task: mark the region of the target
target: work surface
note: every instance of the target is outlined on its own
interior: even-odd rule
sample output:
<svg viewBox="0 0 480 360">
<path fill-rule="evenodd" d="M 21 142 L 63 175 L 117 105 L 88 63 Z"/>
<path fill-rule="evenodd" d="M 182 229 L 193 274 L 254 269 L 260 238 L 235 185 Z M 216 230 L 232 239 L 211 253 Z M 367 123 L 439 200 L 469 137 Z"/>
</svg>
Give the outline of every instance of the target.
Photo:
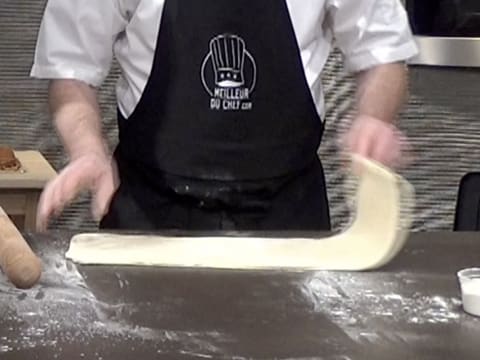
<svg viewBox="0 0 480 360">
<path fill-rule="evenodd" d="M 383 359 L 478 359 L 480 355 L 480 320 L 462 312 L 456 272 L 465 267 L 480 266 L 480 234 L 456 233 L 414 233 L 402 253 L 386 267 L 378 271 L 362 273 L 305 272 L 301 273 L 232 271 L 164 268 L 77 266 L 65 260 L 63 255 L 68 245 L 69 233 L 26 236 L 44 261 L 45 271 L 40 284 L 31 290 L 23 291 L 12 288 L 0 274 L 0 360 L 35 359 L 92 359 L 96 360 L 149 359 L 327 359 L 332 360 Z"/>
</svg>

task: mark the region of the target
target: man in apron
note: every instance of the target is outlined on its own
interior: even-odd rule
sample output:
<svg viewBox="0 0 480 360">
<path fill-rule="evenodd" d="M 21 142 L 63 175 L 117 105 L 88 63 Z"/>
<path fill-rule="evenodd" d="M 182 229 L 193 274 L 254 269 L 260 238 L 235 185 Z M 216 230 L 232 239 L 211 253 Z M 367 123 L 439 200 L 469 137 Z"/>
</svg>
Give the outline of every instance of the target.
<svg viewBox="0 0 480 360">
<path fill-rule="evenodd" d="M 84 189 L 93 192 L 92 210 L 103 228 L 150 230 L 175 228 L 193 230 L 330 230 L 330 221 L 323 169 L 317 154 L 323 131 L 323 99 L 320 76 L 334 37 L 344 53 L 347 68 L 358 75 L 358 114 L 343 142 L 346 149 L 390 165 L 399 158 L 400 138 L 393 122 L 405 96 L 405 69 L 402 62 L 416 53 L 405 13 L 398 0 L 261 0 L 88 0 L 49 0 L 39 36 L 32 76 L 51 79 L 50 101 L 53 118 L 71 161 L 46 188 L 39 203 L 38 228 L 45 229 L 51 216 L 56 215 Z M 101 135 L 101 118 L 94 88 L 100 85 L 109 70 L 113 50 L 123 72 L 117 87 L 118 105 L 119 143 L 111 158 Z"/>
</svg>

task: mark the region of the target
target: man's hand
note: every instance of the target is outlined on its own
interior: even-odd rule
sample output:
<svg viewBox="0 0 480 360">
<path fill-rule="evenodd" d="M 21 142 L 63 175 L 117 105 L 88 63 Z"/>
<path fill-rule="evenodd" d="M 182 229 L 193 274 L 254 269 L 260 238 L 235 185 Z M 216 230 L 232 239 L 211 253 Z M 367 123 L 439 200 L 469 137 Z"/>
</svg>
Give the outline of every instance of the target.
<svg viewBox="0 0 480 360">
<path fill-rule="evenodd" d="M 389 167 L 396 168 L 407 164 L 409 146 L 406 138 L 394 125 L 399 113 L 405 102 L 407 95 L 408 72 L 404 63 L 391 63 L 372 67 L 356 74 L 357 86 L 356 96 L 357 100 L 357 114 L 348 130 L 341 140 L 343 150 L 354 153 L 381 163 Z"/>
<path fill-rule="evenodd" d="M 104 155 L 100 155 L 95 153 L 91 153 L 79 157 L 71 161 L 45 188 L 41 196 L 37 213 L 37 230 L 42 231 L 46 231 L 49 221 L 52 216 L 59 216 L 65 207 L 70 203 L 83 191 L 88 190 L 93 194 L 91 210 L 94 218 L 98 221 L 107 212 L 113 195 L 118 186 L 118 173 L 115 161 Z"/>
<path fill-rule="evenodd" d="M 370 116 L 364 115 L 356 118 L 341 139 L 341 145 L 344 151 L 357 154 L 367 158 L 381 163 L 392 168 L 396 168 L 406 165 L 408 157 L 408 146 L 407 139 L 394 125 Z"/>
<path fill-rule="evenodd" d="M 53 121 L 71 161 L 46 187 L 41 196 L 37 213 L 37 230 L 42 231 L 47 230 L 49 219 L 53 216 L 58 216 L 66 206 L 78 196 L 80 192 L 87 190 L 93 194 L 92 207 L 92 212 L 95 219 L 99 220 L 108 210 L 111 198 L 118 185 L 118 173 L 115 163 L 108 154 L 108 148 L 102 136 L 102 127 L 100 110 L 95 89 L 82 81 L 65 79 L 59 79 L 50 81 L 49 92 L 49 102 Z"/>
</svg>

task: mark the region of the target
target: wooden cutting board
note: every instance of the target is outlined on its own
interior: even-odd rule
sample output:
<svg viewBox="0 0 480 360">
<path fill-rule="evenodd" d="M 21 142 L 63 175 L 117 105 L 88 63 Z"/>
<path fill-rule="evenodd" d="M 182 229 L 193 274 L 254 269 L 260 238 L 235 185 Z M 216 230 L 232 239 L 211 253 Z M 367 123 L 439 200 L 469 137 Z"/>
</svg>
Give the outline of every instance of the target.
<svg viewBox="0 0 480 360">
<path fill-rule="evenodd" d="M 56 173 L 52 166 L 48 162 L 39 151 L 29 150 L 31 151 L 15 151 L 15 154 L 22 166 L 20 170 L 16 171 L 0 171 L 0 189 L 42 189 L 46 183 L 54 177 Z"/>
</svg>

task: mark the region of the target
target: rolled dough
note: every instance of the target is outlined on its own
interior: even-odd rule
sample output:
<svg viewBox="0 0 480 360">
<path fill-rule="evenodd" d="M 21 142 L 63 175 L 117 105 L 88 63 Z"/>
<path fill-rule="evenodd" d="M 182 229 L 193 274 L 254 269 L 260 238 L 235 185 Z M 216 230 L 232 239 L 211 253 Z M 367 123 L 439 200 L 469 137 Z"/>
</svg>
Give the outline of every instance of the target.
<svg viewBox="0 0 480 360">
<path fill-rule="evenodd" d="M 339 234 L 325 238 L 268 238 L 225 236 L 179 237 L 126 235 L 110 233 L 86 233 L 73 236 L 66 256 L 75 262 L 83 264 L 138 265 L 151 266 L 194 267 L 232 269 L 286 269 L 345 270 L 358 271 L 378 268 L 384 265 L 397 255 L 403 246 L 409 231 L 414 200 L 414 193 L 410 184 L 404 179 L 383 166 L 354 155 L 352 162 L 360 172 L 355 202 L 356 206 L 355 216 L 350 226 Z"/>
</svg>

